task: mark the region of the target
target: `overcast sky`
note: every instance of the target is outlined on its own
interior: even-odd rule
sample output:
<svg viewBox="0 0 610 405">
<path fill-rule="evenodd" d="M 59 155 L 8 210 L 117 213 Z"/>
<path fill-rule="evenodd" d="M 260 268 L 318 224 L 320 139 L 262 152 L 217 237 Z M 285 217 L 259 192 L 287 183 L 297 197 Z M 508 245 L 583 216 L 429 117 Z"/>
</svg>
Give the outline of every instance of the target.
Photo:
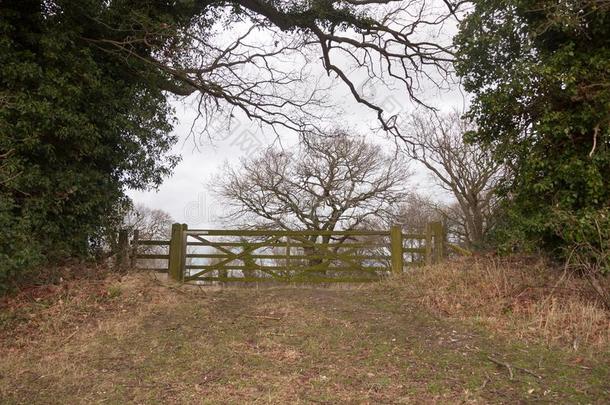
<svg viewBox="0 0 610 405">
<path fill-rule="evenodd" d="M 227 123 L 218 117 L 210 126 L 224 129 L 214 134 L 212 138 L 200 134 L 197 127 L 191 130 L 196 114 L 195 97 L 172 101 L 178 122 L 173 132 L 180 138 L 173 151 L 183 159 L 176 167 L 172 176 L 166 179 L 158 189 L 144 192 L 130 190 L 128 194 L 134 202 L 166 211 L 178 222 L 187 223 L 190 228 L 215 228 L 231 226 L 219 221 L 223 205 L 208 189 L 207 185 L 226 162 L 235 165 L 243 158 L 250 156 L 274 143 L 288 149 L 297 142 L 297 135 L 286 130 L 278 131 L 279 135 L 269 128 L 260 128 L 258 124 L 237 116 L 231 124 L 230 130 L 226 130 Z M 377 130 L 378 123 L 374 112 L 356 102 L 344 84 L 338 83 L 326 95 L 328 101 L 334 105 L 330 126 L 346 129 L 365 136 L 372 142 L 379 143 L 392 154 L 396 148 L 393 139 Z M 362 91 L 392 115 L 411 112 L 415 107 L 404 90 L 391 90 L 384 86 L 367 87 Z M 456 108 L 463 111 L 467 102 L 458 85 L 441 90 L 430 84 L 424 83 L 418 94 L 428 104 L 447 111 Z M 429 187 L 431 177 L 418 165 L 412 163 L 411 168 L 416 172 L 410 186 L 412 190 L 427 194 L 432 193 L 440 199 L 447 200 L 447 196 Z M 365 83 L 364 76 L 359 77 L 357 71 L 349 78 L 355 83 Z M 313 66 L 313 77 L 325 75 L 320 66 Z M 448 27 L 443 35 L 449 40 L 455 27 Z"/>
</svg>

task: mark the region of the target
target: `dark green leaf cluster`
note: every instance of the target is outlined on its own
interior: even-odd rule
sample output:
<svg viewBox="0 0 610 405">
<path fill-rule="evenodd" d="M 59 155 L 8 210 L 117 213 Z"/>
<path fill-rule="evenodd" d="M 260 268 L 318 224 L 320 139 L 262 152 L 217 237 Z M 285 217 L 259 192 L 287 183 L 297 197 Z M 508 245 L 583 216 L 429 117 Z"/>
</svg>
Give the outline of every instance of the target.
<svg viewBox="0 0 610 405">
<path fill-rule="evenodd" d="M 505 226 L 501 231 L 504 241 L 513 245 L 528 241 L 567 258 L 574 249 L 587 241 L 596 252 L 610 251 L 608 208 L 610 204 L 610 49 L 610 2 L 595 0 L 558 1 L 554 0 L 476 0 L 474 10 L 462 23 L 456 41 L 458 52 L 457 73 L 464 78 L 465 89 L 476 95 L 469 114 L 481 127 L 472 140 L 493 149 L 497 156 L 511 166 L 511 175 L 502 186 L 507 201 Z M 608 271 L 606 258 L 591 256 L 588 260 L 604 271 Z"/>
<path fill-rule="evenodd" d="M 177 163 L 177 158 L 168 153 L 176 139 L 171 133 L 173 122 L 173 112 L 157 83 L 165 79 L 144 63 L 126 62 L 89 39 L 102 37 L 126 40 L 130 30 L 137 30 L 134 13 L 140 13 L 142 25 L 151 17 L 132 7 L 129 14 L 121 6 L 131 2 L 7 0 L 0 5 L 0 225 L 0 288 L 26 268 L 43 260 L 53 260 L 69 255 L 89 255 L 106 230 L 120 221 L 121 209 L 128 201 L 124 193 L 126 188 L 143 189 L 158 185 Z M 103 22 L 110 18 L 130 26 L 124 32 L 108 28 Z M 143 53 L 169 46 L 152 42 L 133 50 Z M 156 15 L 157 21 L 165 17 Z"/>
</svg>

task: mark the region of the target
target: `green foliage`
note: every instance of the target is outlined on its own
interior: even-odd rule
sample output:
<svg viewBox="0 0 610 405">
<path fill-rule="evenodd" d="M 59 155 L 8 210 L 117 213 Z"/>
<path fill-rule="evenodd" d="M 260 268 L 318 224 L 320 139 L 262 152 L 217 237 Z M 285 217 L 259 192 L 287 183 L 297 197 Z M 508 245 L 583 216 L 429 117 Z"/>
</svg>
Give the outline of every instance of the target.
<svg viewBox="0 0 610 405">
<path fill-rule="evenodd" d="M 4 231 L 0 234 L 0 287 L 16 277 L 17 273 L 43 260 L 54 260 L 70 255 L 87 255 L 99 244 L 106 229 L 120 222 L 121 208 L 129 203 L 124 193 L 125 188 L 141 189 L 158 185 L 178 161 L 167 153 L 176 140 L 170 133 L 172 127 L 172 110 L 157 83 L 163 78 L 156 70 L 144 64 L 126 64 L 88 39 L 99 37 L 105 25 L 92 23 L 92 19 L 123 18 L 127 21 L 132 16 L 119 9 L 125 2 L 112 2 L 114 8 L 105 6 L 97 1 L 3 1 L 0 10 L 0 196 L 0 225 Z"/>
<path fill-rule="evenodd" d="M 10 200 L 4 195 L 0 195 L 0 226 L 3 231 L 0 235 L 0 295 L 14 283 L 28 275 L 24 270 L 31 268 L 35 265 L 40 263 L 42 259 L 39 245 L 36 240 L 32 240 L 28 235 L 30 228 L 28 218 L 18 218 L 13 214 L 14 208 Z"/>
<path fill-rule="evenodd" d="M 584 272 L 588 272 L 592 270 L 607 273 L 610 269 L 610 208 L 597 210 L 581 211 L 575 216 L 573 212 L 561 211 L 559 210 L 554 212 L 552 225 L 557 235 L 559 235 L 569 248 L 567 254 L 570 262 L 574 264 L 577 269 Z"/>
<path fill-rule="evenodd" d="M 463 77 L 465 88 L 475 95 L 469 115 L 480 125 L 480 131 L 472 135 L 472 140 L 492 149 L 512 169 L 501 190 L 507 199 L 505 228 L 498 231 L 508 245 L 536 244 L 565 258 L 583 241 L 591 242 L 594 252 L 610 249 L 610 239 L 601 237 L 596 224 L 608 227 L 607 210 L 610 205 L 610 183 L 607 178 L 610 170 L 610 7 L 607 2 L 588 0 L 561 2 L 550 0 L 494 0 L 490 1 L 476 1 L 474 10 L 462 23 L 456 41 L 458 49 L 457 72 Z"/>
</svg>

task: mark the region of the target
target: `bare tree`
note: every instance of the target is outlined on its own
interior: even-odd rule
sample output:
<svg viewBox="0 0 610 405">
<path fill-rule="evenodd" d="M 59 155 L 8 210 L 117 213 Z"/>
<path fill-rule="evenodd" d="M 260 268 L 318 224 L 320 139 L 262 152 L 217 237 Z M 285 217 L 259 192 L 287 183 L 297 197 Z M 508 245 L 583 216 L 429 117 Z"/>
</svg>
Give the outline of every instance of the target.
<svg viewBox="0 0 610 405">
<path fill-rule="evenodd" d="M 303 136 L 298 150 L 292 153 L 272 147 L 254 158 L 242 161 L 241 167 L 237 169 L 227 166 L 219 182 L 217 193 L 225 199 L 232 208 L 229 218 L 274 229 L 299 229 L 325 231 L 356 229 L 368 220 L 389 216 L 404 197 L 404 189 L 409 173 L 402 159 L 384 154 L 379 146 L 367 143 L 364 139 L 338 132 L 331 137 Z M 325 234 L 321 240 L 327 244 L 332 239 Z M 312 242 L 318 237 L 312 236 Z"/>
<path fill-rule="evenodd" d="M 455 228 L 461 232 L 464 240 L 468 245 L 476 245 L 480 244 L 491 225 L 496 199 L 494 191 L 503 172 L 503 166 L 492 157 L 490 153 L 476 145 L 465 143 L 463 139 L 464 134 L 477 129 L 462 119 L 457 112 L 443 115 L 429 112 L 412 114 L 405 130 L 409 137 L 404 149 L 409 157 L 422 163 L 435 177 L 439 185 L 453 195 L 457 202 L 457 206 L 448 206 L 443 209 L 445 216 L 463 226 Z"/>
<path fill-rule="evenodd" d="M 123 228 L 129 231 L 138 230 L 140 238 L 145 239 L 164 239 L 169 237 L 171 233 L 171 226 L 174 221 L 170 214 L 165 211 L 148 207 L 142 204 L 135 204 L 125 215 L 123 221 Z"/>
<path fill-rule="evenodd" d="M 150 64 L 161 71 L 167 80 L 158 84 L 162 89 L 181 96 L 197 93 L 200 114 L 208 123 L 215 112 L 223 111 L 231 118 L 237 109 L 248 117 L 270 125 L 287 127 L 298 131 L 316 118 L 315 107 L 325 105 L 325 97 L 318 86 L 308 90 L 303 84 L 310 76 L 309 65 L 320 60 L 326 74 L 346 87 L 356 101 L 374 110 L 383 129 L 400 136 L 395 117 L 385 115 L 381 106 L 365 94 L 359 78 L 363 76 L 374 86 L 385 86 L 390 89 L 399 84 L 415 103 L 424 103 L 416 96 L 422 79 L 430 80 L 442 87 L 450 76 L 452 59 L 450 35 L 442 35 L 443 28 L 453 18 L 463 1 L 397 0 L 237 0 L 232 1 L 199 1 L 181 8 L 183 16 L 174 24 L 143 17 L 133 22 L 134 30 L 129 31 L 100 16 L 84 15 L 92 24 L 111 30 L 113 37 L 89 37 L 83 38 L 125 61 L 131 59 Z"/>
<path fill-rule="evenodd" d="M 421 233 L 429 222 L 442 220 L 443 218 L 439 210 L 438 203 L 434 202 L 431 198 L 418 193 L 410 193 L 400 206 L 397 215 L 397 220 L 401 225 L 404 231 L 408 233 Z"/>
</svg>

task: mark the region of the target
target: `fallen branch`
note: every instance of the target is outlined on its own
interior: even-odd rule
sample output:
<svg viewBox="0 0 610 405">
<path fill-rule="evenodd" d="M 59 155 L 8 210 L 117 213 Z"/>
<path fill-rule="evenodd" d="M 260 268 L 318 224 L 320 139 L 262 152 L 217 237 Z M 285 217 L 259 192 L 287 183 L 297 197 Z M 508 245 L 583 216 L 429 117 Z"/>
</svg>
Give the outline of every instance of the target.
<svg viewBox="0 0 610 405">
<path fill-rule="evenodd" d="M 542 379 L 543 377 L 540 375 L 539 375 L 528 369 L 519 367 L 515 367 L 515 368 L 524 372 L 528 374 L 533 376 L 538 379 Z"/>
<path fill-rule="evenodd" d="M 513 380 L 514 376 L 512 367 L 509 363 L 505 363 L 498 360 L 492 357 L 488 356 L 488 360 L 489 360 L 497 365 L 507 368 L 507 369 L 509 373 L 509 379 L 512 380 Z"/>
<path fill-rule="evenodd" d="M 509 373 L 509 380 L 513 380 L 514 376 L 513 369 L 519 370 L 530 375 L 535 377 L 538 379 L 542 379 L 543 377 L 526 368 L 511 365 L 511 364 L 503 362 L 499 360 L 489 356 L 486 358 L 492 362 L 500 366 L 506 367 Z"/>
<path fill-rule="evenodd" d="M 486 377 L 483 383 L 480 388 L 480 390 L 483 390 L 486 386 L 491 380 L 491 379 L 487 373 L 485 373 L 486 375 Z"/>
<path fill-rule="evenodd" d="M 74 335 L 75 336 L 78 331 L 78 329 L 76 330 L 63 340 L 62 345 L 64 345 L 68 343 L 71 339 Z"/>
</svg>

